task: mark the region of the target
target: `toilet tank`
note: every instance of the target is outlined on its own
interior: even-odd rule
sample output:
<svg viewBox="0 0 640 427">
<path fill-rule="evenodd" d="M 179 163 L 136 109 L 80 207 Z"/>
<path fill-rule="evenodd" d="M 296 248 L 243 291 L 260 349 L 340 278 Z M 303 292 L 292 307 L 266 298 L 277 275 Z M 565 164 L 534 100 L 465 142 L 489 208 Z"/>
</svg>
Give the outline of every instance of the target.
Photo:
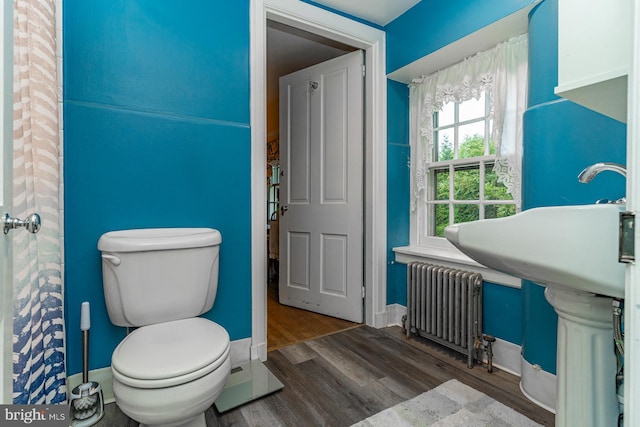
<svg viewBox="0 0 640 427">
<path fill-rule="evenodd" d="M 164 228 L 160 229 L 139 229 L 112 231 L 100 236 L 98 247 L 102 254 L 103 286 L 108 313 L 112 323 L 119 326 L 134 327 L 199 316 L 212 308 L 217 292 L 221 235 L 217 230 L 206 228 Z"/>
</svg>

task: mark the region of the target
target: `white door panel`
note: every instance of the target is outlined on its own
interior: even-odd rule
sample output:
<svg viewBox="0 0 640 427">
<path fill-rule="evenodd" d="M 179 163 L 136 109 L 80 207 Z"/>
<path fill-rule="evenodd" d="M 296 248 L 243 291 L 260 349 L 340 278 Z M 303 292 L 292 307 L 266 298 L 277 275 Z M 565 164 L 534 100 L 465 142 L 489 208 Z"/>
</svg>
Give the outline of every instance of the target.
<svg viewBox="0 0 640 427">
<path fill-rule="evenodd" d="M 363 54 L 360 50 L 280 78 L 280 162 L 283 175 L 280 182 L 281 209 L 280 224 L 280 302 L 289 305 L 357 322 L 363 321 L 362 277 L 363 267 L 363 169 L 363 78 L 362 74 Z"/>
<path fill-rule="evenodd" d="M 310 234 L 306 233 L 288 232 L 289 241 L 288 246 L 290 250 L 289 265 L 290 265 L 288 286 L 306 290 L 310 290 L 310 273 L 309 269 L 310 249 Z"/>
<path fill-rule="evenodd" d="M 288 151 L 289 163 L 287 172 L 289 179 L 287 179 L 288 185 L 288 196 L 289 204 L 310 204 L 310 183 L 309 168 L 311 149 L 310 144 L 311 140 L 310 127 L 310 104 L 309 79 L 303 79 L 290 86 L 288 93 L 291 106 L 295 106 L 295 108 L 290 108 L 287 115 L 290 119 L 288 125 L 290 138 L 296 141 L 296 144 L 290 146 Z"/>
<path fill-rule="evenodd" d="M 322 146 L 320 170 L 322 177 L 322 203 L 347 203 L 347 153 L 349 140 L 348 127 L 348 106 L 347 79 L 348 75 L 346 69 L 340 69 L 324 78 L 324 98 L 323 107 L 322 134 L 320 139 Z"/>
<path fill-rule="evenodd" d="M 346 260 L 348 256 L 347 251 L 347 236 L 343 235 L 333 235 L 323 234 L 321 237 L 322 250 L 320 263 L 321 269 L 320 292 L 325 294 L 338 296 L 348 298 L 347 285 L 347 269 Z"/>
</svg>

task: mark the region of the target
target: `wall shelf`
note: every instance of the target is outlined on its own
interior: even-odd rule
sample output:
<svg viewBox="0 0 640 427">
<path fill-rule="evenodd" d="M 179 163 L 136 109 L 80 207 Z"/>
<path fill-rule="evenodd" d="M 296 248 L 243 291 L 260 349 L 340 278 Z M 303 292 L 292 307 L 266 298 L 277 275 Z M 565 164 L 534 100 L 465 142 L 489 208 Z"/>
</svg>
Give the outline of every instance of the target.
<svg viewBox="0 0 640 427">
<path fill-rule="evenodd" d="M 622 122 L 626 122 L 627 112 L 627 76 L 629 72 L 631 53 L 631 0 L 619 0 L 612 2 L 608 0 L 590 0 L 587 6 L 583 0 L 559 0 L 558 9 L 558 86 L 554 89 L 557 95 Z"/>
</svg>

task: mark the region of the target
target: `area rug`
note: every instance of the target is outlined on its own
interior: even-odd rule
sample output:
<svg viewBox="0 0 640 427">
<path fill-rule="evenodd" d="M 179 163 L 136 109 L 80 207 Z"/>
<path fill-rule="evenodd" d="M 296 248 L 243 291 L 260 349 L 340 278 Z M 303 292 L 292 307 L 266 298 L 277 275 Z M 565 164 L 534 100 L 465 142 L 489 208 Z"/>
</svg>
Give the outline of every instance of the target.
<svg viewBox="0 0 640 427">
<path fill-rule="evenodd" d="M 353 427 L 384 427 L 451 426 L 478 427 L 482 426 L 503 427 L 526 427 L 541 426 L 523 415 L 488 396 L 456 380 L 450 380 L 429 391 L 409 400 L 396 405 L 353 425 Z"/>
</svg>

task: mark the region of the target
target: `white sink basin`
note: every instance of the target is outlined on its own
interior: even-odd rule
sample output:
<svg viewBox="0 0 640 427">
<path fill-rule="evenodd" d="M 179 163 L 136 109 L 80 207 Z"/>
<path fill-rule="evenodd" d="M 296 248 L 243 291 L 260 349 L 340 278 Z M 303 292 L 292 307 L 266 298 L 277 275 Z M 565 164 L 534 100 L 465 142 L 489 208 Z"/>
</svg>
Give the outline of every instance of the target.
<svg viewBox="0 0 640 427">
<path fill-rule="evenodd" d="M 507 218 L 483 220 L 448 226 L 445 230 L 446 238 L 468 256 L 487 267 L 544 285 L 567 290 L 575 290 L 614 297 L 624 298 L 625 267 L 618 259 L 619 212 L 624 211 L 626 206 L 610 204 L 595 204 L 580 206 L 547 207 L 531 209 Z"/>
</svg>

